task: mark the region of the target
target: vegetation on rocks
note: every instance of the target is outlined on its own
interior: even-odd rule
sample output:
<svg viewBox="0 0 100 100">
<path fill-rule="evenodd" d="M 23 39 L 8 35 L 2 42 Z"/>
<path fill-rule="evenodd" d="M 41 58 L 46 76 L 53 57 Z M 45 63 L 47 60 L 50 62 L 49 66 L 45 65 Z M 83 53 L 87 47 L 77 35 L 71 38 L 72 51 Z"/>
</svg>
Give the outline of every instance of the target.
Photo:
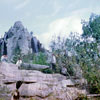
<svg viewBox="0 0 100 100">
<path fill-rule="evenodd" d="M 45 53 L 40 52 L 36 54 L 34 53 L 28 53 L 27 55 L 21 54 L 21 50 L 17 47 L 15 50 L 14 55 L 12 62 L 15 63 L 17 62 L 19 58 L 24 62 L 27 63 L 37 64 L 44 65 L 49 65 L 49 63 L 47 63 L 47 57 Z"/>
<path fill-rule="evenodd" d="M 57 68 L 59 69 L 59 73 L 60 71 L 62 66 L 66 68 L 67 70 L 67 75 L 72 76 L 72 75 L 77 76 L 81 78 L 83 77 L 87 80 L 88 84 L 87 84 L 86 88 L 88 87 L 89 92 L 92 93 L 100 93 L 100 16 L 93 14 L 92 14 L 88 22 L 84 21 L 82 21 L 83 29 L 83 33 L 82 35 L 78 35 L 78 33 L 70 33 L 70 36 L 67 38 L 61 38 L 60 36 L 56 38 L 53 39 L 51 43 L 51 48 L 53 53 L 55 53 L 57 60 Z M 81 72 L 83 73 L 80 73 Z"/>
<path fill-rule="evenodd" d="M 21 51 L 18 45 L 17 46 L 14 51 L 13 54 L 12 63 L 16 64 L 16 62 L 17 62 L 20 57 L 21 59 L 21 54 L 22 56 Z"/>
<path fill-rule="evenodd" d="M 0 100 L 5 100 L 2 98 L 0 98 Z"/>
<path fill-rule="evenodd" d="M 41 53 L 35 54 L 34 54 L 32 63 L 35 64 L 48 65 L 49 65 L 47 62 L 47 57 L 45 53 L 39 52 Z"/>
</svg>

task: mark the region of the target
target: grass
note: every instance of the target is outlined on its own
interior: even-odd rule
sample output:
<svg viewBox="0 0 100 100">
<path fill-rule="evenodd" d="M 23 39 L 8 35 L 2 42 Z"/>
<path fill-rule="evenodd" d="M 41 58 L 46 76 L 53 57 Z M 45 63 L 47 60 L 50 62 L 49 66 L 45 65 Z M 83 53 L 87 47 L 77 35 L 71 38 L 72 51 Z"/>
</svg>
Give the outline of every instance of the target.
<svg viewBox="0 0 100 100">
<path fill-rule="evenodd" d="M 0 98 L 0 100 L 4 100 L 6 99 Z"/>
</svg>

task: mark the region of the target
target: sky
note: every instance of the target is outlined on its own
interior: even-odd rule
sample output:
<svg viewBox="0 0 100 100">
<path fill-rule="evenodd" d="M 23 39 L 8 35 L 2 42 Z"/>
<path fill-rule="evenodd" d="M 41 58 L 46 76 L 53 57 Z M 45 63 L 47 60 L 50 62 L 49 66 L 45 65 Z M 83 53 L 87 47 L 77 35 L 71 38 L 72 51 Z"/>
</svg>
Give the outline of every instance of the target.
<svg viewBox="0 0 100 100">
<path fill-rule="evenodd" d="M 82 33 L 82 29 L 81 20 L 84 19 L 88 21 L 89 17 L 90 17 L 91 13 L 100 14 L 100 0 L 0 0 L 0 36 L 3 36 L 4 33 L 8 31 L 11 26 L 17 21 L 21 21 L 25 27 L 26 28 L 27 28 L 29 32 L 33 31 L 33 35 L 37 37 L 44 46 L 46 48 L 48 48 L 53 36 L 59 36 L 57 35 L 64 36 L 68 36 L 70 32 L 77 32 L 81 34 Z"/>
</svg>

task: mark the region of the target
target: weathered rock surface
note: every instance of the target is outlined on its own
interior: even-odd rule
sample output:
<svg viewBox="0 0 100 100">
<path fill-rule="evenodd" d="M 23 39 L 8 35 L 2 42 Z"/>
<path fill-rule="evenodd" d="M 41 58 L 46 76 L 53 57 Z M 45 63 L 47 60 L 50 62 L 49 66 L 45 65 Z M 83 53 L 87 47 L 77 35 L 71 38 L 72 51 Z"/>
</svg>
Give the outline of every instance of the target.
<svg viewBox="0 0 100 100">
<path fill-rule="evenodd" d="M 45 65 L 33 64 L 26 63 L 22 63 L 20 67 L 19 66 L 20 69 L 31 70 L 39 70 L 43 69 L 50 68 L 49 66 Z"/>
<path fill-rule="evenodd" d="M 80 94 L 85 94 L 86 92 L 87 91 L 77 89 L 76 87 L 69 87 L 69 85 L 73 86 L 75 85 L 70 79 L 66 79 L 66 77 L 62 75 L 58 74 L 45 74 L 39 71 L 31 70 L 20 70 L 19 71 L 18 66 L 15 65 L 10 63 L 9 64 L 7 63 L 0 63 L 0 79 L 1 83 L 0 81 L 1 86 L 5 86 L 8 90 L 9 91 L 5 94 L 4 95 L 6 96 L 2 96 L 0 93 L 0 97 L 5 98 L 5 100 L 8 100 L 8 96 L 10 98 L 11 91 L 15 89 L 16 89 L 16 82 L 20 80 L 21 81 L 23 81 L 23 83 L 19 89 L 20 95 L 20 100 L 32 100 L 30 99 L 37 100 L 73 100 Z"/>
<path fill-rule="evenodd" d="M 15 22 L 14 26 L 10 28 L 8 32 L 7 31 L 2 39 L 0 39 L 0 44 L 1 50 L 0 54 L 3 55 L 8 55 L 8 59 L 11 60 L 13 56 L 13 53 L 14 55 L 16 49 L 18 48 L 22 51 L 20 52 L 25 55 L 29 53 L 29 52 L 32 53 L 32 52 L 36 53 L 43 50 L 42 45 L 36 37 L 33 37 L 31 33 L 30 34 L 26 28 L 24 28 L 24 27 L 20 21 L 16 21 L 18 22 Z"/>
</svg>

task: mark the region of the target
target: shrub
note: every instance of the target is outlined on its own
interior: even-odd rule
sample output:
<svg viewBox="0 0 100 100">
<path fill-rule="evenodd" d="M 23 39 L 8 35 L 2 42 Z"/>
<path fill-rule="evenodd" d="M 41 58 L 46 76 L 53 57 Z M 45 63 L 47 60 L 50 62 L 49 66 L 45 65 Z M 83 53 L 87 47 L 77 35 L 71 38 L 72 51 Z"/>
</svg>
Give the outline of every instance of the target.
<svg viewBox="0 0 100 100">
<path fill-rule="evenodd" d="M 47 62 L 47 56 L 45 55 L 46 54 L 41 52 L 37 54 L 34 54 L 33 58 L 33 62 L 31 63 L 36 64 L 45 65 L 49 65 Z"/>
<path fill-rule="evenodd" d="M 35 54 L 31 53 L 26 54 L 28 55 L 23 55 L 22 57 L 22 61 L 26 63 L 31 63 L 31 60 L 32 62 Z"/>
<path fill-rule="evenodd" d="M 98 93 L 96 94 L 100 93 L 100 70 L 94 67 L 92 68 L 88 68 L 90 67 L 85 66 L 83 70 L 83 74 L 86 79 L 87 79 L 89 92 L 93 94 L 94 93 Z"/>
<path fill-rule="evenodd" d="M 42 69 L 41 71 L 44 73 L 52 74 L 53 73 L 52 69 L 46 68 L 48 69 Z"/>
<path fill-rule="evenodd" d="M 6 99 L 0 98 L 0 100 L 4 100 Z"/>
<path fill-rule="evenodd" d="M 57 60 L 57 67 L 60 71 L 61 67 L 65 67 L 70 76 L 75 75 L 76 75 L 76 73 L 74 69 L 75 69 L 76 65 L 78 65 L 82 71 L 83 74 L 79 76 L 82 76 L 78 78 L 85 77 L 86 79 L 88 84 L 88 88 L 90 93 L 100 93 L 100 47 L 98 50 L 98 46 L 100 46 L 100 42 L 98 45 L 98 42 L 97 42 L 91 38 L 90 39 L 92 40 L 89 40 L 89 38 L 84 38 L 80 36 L 79 38 L 74 36 L 72 35 L 74 34 L 71 34 L 72 36 L 68 38 L 66 38 L 66 42 L 63 41 L 63 38 L 62 40 L 58 40 L 62 38 L 55 39 L 56 40 L 52 41 L 52 45 L 51 48 L 53 53 L 55 53 Z M 76 70 L 79 71 L 79 70 L 80 69 Z"/>
<path fill-rule="evenodd" d="M 74 99 L 77 100 L 91 100 L 89 99 L 88 98 L 88 97 L 84 95 L 79 95 L 78 98 Z"/>
</svg>

